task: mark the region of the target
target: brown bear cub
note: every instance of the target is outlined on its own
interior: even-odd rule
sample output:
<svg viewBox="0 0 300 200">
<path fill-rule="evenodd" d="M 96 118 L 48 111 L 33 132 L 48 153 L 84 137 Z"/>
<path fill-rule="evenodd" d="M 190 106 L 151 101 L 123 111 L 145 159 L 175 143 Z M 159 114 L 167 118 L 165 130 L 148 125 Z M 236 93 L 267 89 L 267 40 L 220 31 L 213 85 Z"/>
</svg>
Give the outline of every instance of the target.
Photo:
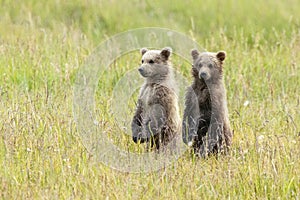
<svg viewBox="0 0 300 200">
<path fill-rule="evenodd" d="M 141 75 L 145 78 L 145 82 L 141 88 L 134 117 L 131 124 L 133 141 L 136 143 L 140 142 L 141 143 L 147 142 L 147 146 L 148 150 L 153 148 L 159 150 L 169 143 L 179 131 L 181 124 L 179 115 L 177 95 L 176 94 L 172 68 L 169 62 L 169 58 L 172 52 L 170 48 L 166 47 L 161 50 L 150 50 L 143 48 L 140 50 L 142 57 L 141 65 L 138 70 Z"/>
<path fill-rule="evenodd" d="M 183 142 L 194 148 L 194 153 L 203 157 L 221 152 L 223 152 L 228 149 L 232 142 L 232 134 L 230 127 L 227 104 L 226 97 L 226 92 L 223 81 L 223 61 L 225 60 L 226 54 L 223 50 L 216 53 L 207 52 L 199 53 L 198 50 L 192 50 L 191 53 L 193 60 L 192 73 L 194 80 L 191 86 L 187 88 L 185 103 L 185 107 L 183 119 L 182 132 Z"/>
</svg>

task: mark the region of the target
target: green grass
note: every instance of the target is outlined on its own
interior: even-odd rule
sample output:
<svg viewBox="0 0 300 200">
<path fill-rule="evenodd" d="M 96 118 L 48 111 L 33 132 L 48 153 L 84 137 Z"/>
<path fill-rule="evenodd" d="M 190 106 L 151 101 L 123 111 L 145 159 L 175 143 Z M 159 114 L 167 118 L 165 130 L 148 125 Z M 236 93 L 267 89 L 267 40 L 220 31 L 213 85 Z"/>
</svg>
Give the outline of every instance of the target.
<svg viewBox="0 0 300 200">
<path fill-rule="evenodd" d="M 257 1 L 177 1 L 173 2 L 151 1 L 97 1 L 93 0 L 81 1 L 38 1 L 34 0 L 22 1 L 0 0 L 0 163 L 0 195 L 2 199 L 175 199 L 300 199 L 300 38 L 300 3 L 296 0 L 281 1 L 277 0 Z M 160 171 L 147 174 L 135 174 L 118 172 L 97 162 L 87 151 L 83 145 L 75 124 L 72 111 L 74 82 L 78 71 L 86 59 L 100 43 L 110 36 L 129 29 L 147 27 L 151 26 L 169 28 L 183 33 L 197 40 L 200 45 L 210 51 L 226 50 L 228 56 L 225 65 L 225 76 L 231 124 L 235 134 L 231 154 L 220 158 L 196 159 L 186 153 L 173 165 Z M 111 96 L 114 85 L 125 73 L 138 65 L 140 56 L 136 51 L 115 61 L 107 72 L 102 75 L 96 94 L 96 112 L 99 116 L 100 125 L 107 130 L 116 144 L 137 153 L 141 147 L 136 145 L 122 132 L 108 113 L 111 103 Z M 190 81 L 189 64 L 173 55 L 173 64 L 175 68 L 179 66 L 181 71 Z M 129 113 L 133 111 L 135 94 L 129 104 Z M 249 100 L 248 106 L 243 104 Z"/>
</svg>

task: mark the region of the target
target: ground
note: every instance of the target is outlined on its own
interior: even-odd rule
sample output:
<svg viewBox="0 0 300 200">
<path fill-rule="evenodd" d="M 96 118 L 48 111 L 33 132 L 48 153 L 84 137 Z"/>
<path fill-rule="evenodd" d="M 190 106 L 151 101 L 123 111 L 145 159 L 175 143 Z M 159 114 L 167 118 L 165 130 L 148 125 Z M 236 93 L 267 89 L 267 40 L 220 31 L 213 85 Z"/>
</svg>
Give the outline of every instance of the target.
<svg viewBox="0 0 300 200">
<path fill-rule="evenodd" d="M 55 198 L 64 199 L 167 199 L 255 199 L 299 199 L 300 189 L 300 135 L 300 98 L 299 94 L 300 76 L 300 23 L 300 1 L 267 1 L 259 3 L 248 1 L 206 1 L 201 3 L 195 1 L 155 2 L 151 3 L 136 1 L 130 6 L 127 1 L 78 1 L 41 1 L 31 0 L 12 3 L 10 1 L 0 0 L 0 138 L 0 196 L 5 199 L 51 199 Z M 129 29 L 151 26 L 169 28 L 183 33 L 195 39 L 210 52 L 222 49 L 227 52 L 225 79 L 231 124 L 235 134 L 231 154 L 218 159 L 212 158 L 203 160 L 193 158 L 187 153 L 170 167 L 150 174 L 135 174 L 118 172 L 94 161 L 93 156 L 88 154 L 76 129 L 72 108 L 74 79 L 81 65 L 91 52 L 107 37 Z M 139 152 L 140 146 L 136 145 L 114 125 L 114 119 L 106 112 L 110 107 L 109 97 L 116 82 L 128 71 L 138 66 L 141 57 L 137 51 L 122 57 L 112 64 L 109 71 L 102 75 L 106 77 L 100 81 L 97 90 L 96 100 L 99 126 L 103 126 L 110 134 L 117 145 L 134 152 Z M 174 55 L 171 62 L 180 72 L 190 78 L 190 64 Z M 129 109 L 134 108 L 134 96 L 129 103 Z M 113 137 L 119 133 L 122 137 Z"/>
</svg>

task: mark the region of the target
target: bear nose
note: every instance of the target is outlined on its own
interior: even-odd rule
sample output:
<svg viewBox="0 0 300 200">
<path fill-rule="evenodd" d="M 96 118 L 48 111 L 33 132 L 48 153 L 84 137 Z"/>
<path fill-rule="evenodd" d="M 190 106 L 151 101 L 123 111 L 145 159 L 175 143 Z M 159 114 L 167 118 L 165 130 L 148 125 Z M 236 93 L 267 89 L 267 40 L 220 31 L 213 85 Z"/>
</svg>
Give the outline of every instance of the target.
<svg viewBox="0 0 300 200">
<path fill-rule="evenodd" d="M 139 67 L 141 68 L 138 68 L 138 70 L 141 74 L 143 72 L 143 68 Z"/>
<path fill-rule="evenodd" d="M 201 78 L 204 79 L 207 77 L 207 73 L 205 72 L 201 72 L 200 75 Z"/>
</svg>

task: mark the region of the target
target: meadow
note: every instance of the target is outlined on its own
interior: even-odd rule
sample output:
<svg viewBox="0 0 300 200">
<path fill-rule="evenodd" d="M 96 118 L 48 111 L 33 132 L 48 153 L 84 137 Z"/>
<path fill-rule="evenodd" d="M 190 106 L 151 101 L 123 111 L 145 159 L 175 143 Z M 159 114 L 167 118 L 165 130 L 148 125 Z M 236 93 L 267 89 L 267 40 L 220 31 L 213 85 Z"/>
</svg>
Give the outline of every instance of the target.
<svg viewBox="0 0 300 200">
<path fill-rule="evenodd" d="M 25 1 L 0 0 L 0 164 L 0 198 L 5 199 L 300 199 L 300 16 L 300 1 L 294 0 L 238 1 L 234 0 L 218 1 L 152 1 L 82 0 L 64 1 L 60 0 L 46 1 L 29 0 Z M 77 74 L 87 59 L 101 42 L 118 33 L 142 27 L 163 27 L 180 32 L 196 40 L 201 46 L 209 51 L 225 50 L 227 54 L 224 71 L 231 126 L 234 131 L 234 138 L 230 153 L 226 155 L 204 159 L 195 158 L 187 152 L 171 165 L 160 170 L 147 173 L 134 173 L 117 171 L 97 161 L 84 145 L 73 116 L 74 84 Z M 95 95 L 99 126 L 106 130 L 116 145 L 133 152 L 139 152 L 142 147 L 134 144 L 129 136 L 124 133 L 109 114 L 113 89 L 118 80 L 128 71 L 136 69 L 140 62 L 138 50 L 115 60 L 111 65 L 109 71 L 101 75 Z M 173 55 L 173 66 L 191 81 L 190 64 Z M 129 114 L 133 115 L 136 93 L 128 104 Z"/>
</svg>

